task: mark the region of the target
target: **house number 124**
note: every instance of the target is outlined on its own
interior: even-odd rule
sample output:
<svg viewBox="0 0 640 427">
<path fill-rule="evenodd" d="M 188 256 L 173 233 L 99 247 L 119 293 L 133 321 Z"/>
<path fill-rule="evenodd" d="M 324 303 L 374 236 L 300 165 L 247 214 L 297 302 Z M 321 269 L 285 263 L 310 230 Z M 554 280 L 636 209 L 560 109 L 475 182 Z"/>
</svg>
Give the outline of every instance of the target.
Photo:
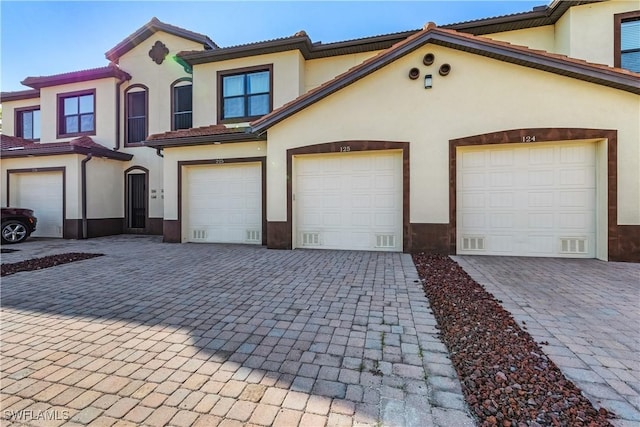
<svg viewBox="0 0 640 427">
<path fill-rule="evenodd" d="M 531 135 L 527 136 L 523 136 L 522 138 L 522 142 L 536 142 L 536 137 L 534 136 L 530 136 Z"/>
</svg>

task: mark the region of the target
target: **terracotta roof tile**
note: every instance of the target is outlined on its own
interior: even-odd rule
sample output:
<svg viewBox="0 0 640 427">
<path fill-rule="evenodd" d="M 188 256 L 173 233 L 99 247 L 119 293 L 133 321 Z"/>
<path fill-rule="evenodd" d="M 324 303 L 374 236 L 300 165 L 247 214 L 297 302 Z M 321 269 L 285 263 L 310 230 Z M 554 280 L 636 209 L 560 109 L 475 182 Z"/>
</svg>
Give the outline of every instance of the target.
<svg viewBox="0 0 640 427">
<path fill-rule="evenodd" d="M 79 137 L 67 142 L 59 142 L 43 143 L 31 141 L 18 137 L 1 134 L 0 139 L 1 152 L 3 157 L 14 157 L 22 153 L 26 155 L 50 155 L 70 153 L 86 154 L 91 153 L 97 156 L 105 157 L 120 160 L 129 160 L 132 156 L 129 154 L 114 151 L 102 145 L 97 143 L 91 138 L 87 136 Z"/>
<path fill-rule="evenodd" d="M 150 21 L 141 27 L 123 40 L 114 47 L 105 53 L 105 57 L 111 61 L 116 61 L 122 56 L 148 38 L 156 32 L 161 31 L 191 40 L 202 44 L 207 49 L 218 49 L 217 44 L 206 35 L 198 33 L 179 27 L 165 23 L 154 17 Z"/>
<path fill-rule="evenodd" d="M 437 27 L 433 23 L 429 23 L 420 31 L 414 34 L 371 57 L 341 74 L 267 114 L 251 123 L 252 128 L 258 132 L 262 132 L 270 126 L 326 96 L 352 83 L 355 79 L 363 77 L 361 73 L 378 63 L 384 66 L 385 60 L 392 59 L 404 47 L 411 44 L 417 39 L 424 37 L 428 34 L 450 36 L 455 41 L 467 40 L 477 45 L 482 46 L 480 50 L 485 47 L 501 48 L 505 52 L 522 53 L 540 58 L 549 58 L 565 64 L 574 64 L 591 71 L 600 71 L 612 76 L 636 77 L 640 79 L 640 73 L 636 73 L 623 69 L 600 64 L 591 63 L 587 61 L 545 51 L 532 49 L 527 47 L 485 37 L 459 32 L 454 30 Z"/>
<path fill-rule="evenodd" d="M 21 82 L 23 85 L 38 89 L 45 87 L 78 82 L 93 80 L 112 77 L 127 80 L 131 79 L 130 75 L 119 68 L 114 64 L 109 64 L 108 66 L 65 73 L 47 76 L 38 76 L 28 77 Z"/>
<path fill-rule="evenodd" d="M 182 138 L 186 138 L 198 136 L 208 136 L 232 134 L 242 133 L 246 133 L 247 127 L 229 128 L 220 124 L 218 125 L 213 125 L 187 129 L 183 129 L 179 130 L 150 135 L 147 139 L 147 141 L 152 141 L 168 139 Z"/>
<path fill-rule="evenodd" d="M 37 89 L 29 89 L 25 90 L 6 92 L 0 92 L 0 102 L 20 100 L 28 99 L 39 98 L 41 92 Z"/>
</svg>

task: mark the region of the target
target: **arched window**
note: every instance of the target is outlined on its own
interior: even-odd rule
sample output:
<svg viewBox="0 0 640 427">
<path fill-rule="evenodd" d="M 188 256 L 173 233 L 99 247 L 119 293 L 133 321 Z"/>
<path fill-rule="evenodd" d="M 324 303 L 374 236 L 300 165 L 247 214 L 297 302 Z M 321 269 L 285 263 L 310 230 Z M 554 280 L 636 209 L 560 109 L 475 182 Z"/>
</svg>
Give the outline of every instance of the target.
<svg viewBox="0 0 640 427">
<path fill-rule="evenodd" d="M 171 115 L 171 129 L 174 130 L 192 128 L 192 79 L 187 77 L 174 81 L 171 86 L 171 102 L 172 106 Z"/>
<path fill-rule="evenodd" d="M 142 143 L 146 138 L 148 134 L 148 89 L 145 85 L 139 84 L 135 84 L 128 87 L 125 92 L 125 145 Z"/>
</svg>

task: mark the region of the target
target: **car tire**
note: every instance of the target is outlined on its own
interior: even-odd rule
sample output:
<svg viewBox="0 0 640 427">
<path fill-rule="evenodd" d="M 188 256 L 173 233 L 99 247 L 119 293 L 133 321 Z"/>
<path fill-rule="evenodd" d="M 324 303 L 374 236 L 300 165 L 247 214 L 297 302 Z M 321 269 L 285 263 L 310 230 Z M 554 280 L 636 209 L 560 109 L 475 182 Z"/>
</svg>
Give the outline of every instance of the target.
<svg viewBox="0 0 640 427">
<path fill-rule="evenodd" d="M 27 228 L 24 223 L 16 220 L 11 220 L 2 223 L 1 228 L 1 239 L 3 244 L 13 244 L 22 242 L 29 237 L 29 233 Z"/>
</svg>

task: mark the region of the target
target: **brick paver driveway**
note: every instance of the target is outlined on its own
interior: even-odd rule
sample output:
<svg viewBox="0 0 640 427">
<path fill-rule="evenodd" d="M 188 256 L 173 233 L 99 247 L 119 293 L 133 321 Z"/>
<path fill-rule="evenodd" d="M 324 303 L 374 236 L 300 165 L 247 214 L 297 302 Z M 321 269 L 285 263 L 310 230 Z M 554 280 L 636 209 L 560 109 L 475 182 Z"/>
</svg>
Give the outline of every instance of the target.
<svg viewBox="0 0 640 427">
<path fill-rule="evenodd" d="M 2 320 L 1 399 L 3 424 L 30 425 L 168 425 L 185 426 L 248 425 L 315 426 L 387 425 L 391 426 L 472 425 L 461 396 L 460 387 L 444 347 L 437 337 L 437 329 L 409 255 L 362 252 L 316 251 L 275 251 L 257 247 L 229 245 L 162 244 L 158 237 L 120 236 L 82 241 L 32 240 L 15 247 L 21 251 L 2 255 L 5 263 L 56 253 L 76 251 L 97 252 L 106 256 L 37 271 L 25 272 L 2 278 Z"/>
<path fill-rule="evenodd" d="M 541 347 L 559 367 L 565 375 L 577 385 L 596 407 L 604 407 L 613 411 L 621 418 L 613 424 L 635 426 L 640 425 L 640 264 L 606 262 L 591 260 L 469 256 L 453 257 L 474 279 L 492 293 L 537 342 L 549 342 Z"/>
</svg>

